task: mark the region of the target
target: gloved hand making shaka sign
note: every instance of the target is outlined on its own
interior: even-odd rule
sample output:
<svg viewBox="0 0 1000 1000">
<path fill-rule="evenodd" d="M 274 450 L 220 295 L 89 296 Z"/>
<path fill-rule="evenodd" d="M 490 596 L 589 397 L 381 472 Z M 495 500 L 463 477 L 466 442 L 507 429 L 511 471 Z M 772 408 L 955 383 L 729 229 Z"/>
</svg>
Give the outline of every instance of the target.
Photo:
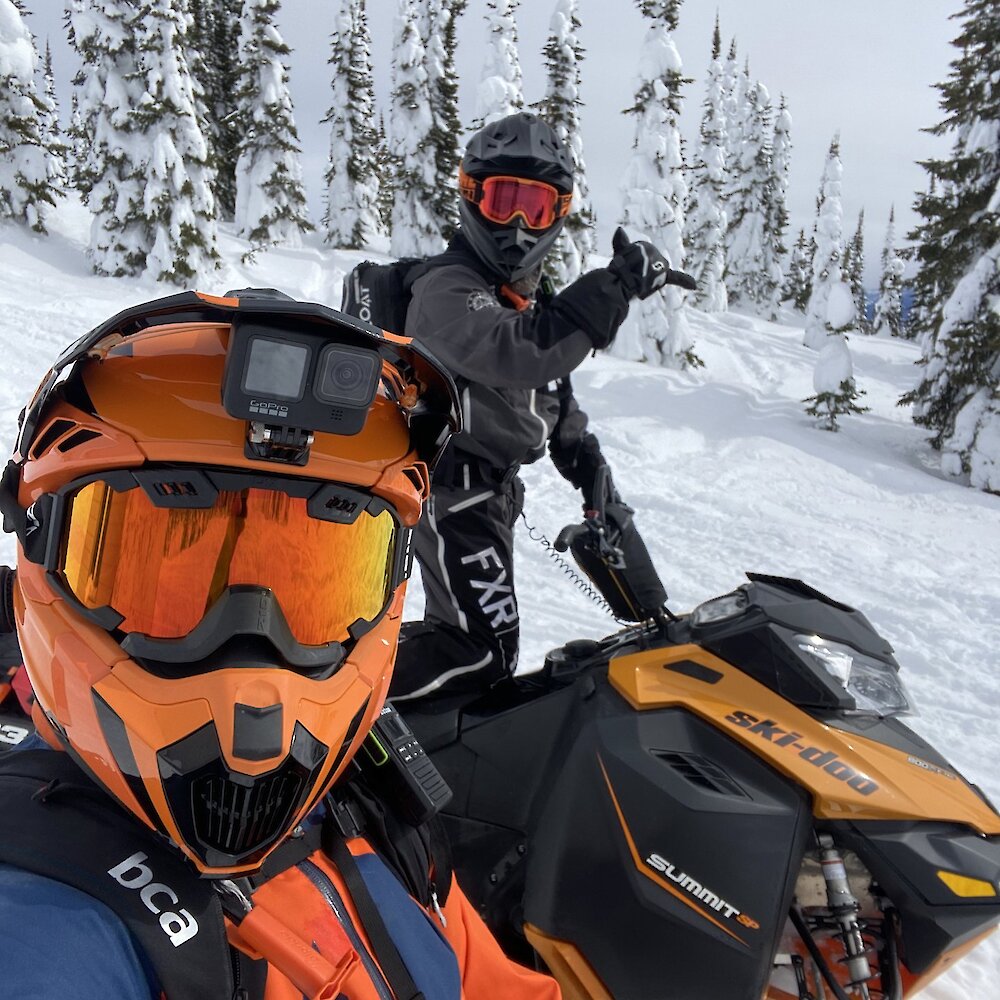
<svg viewBox="0 0 1000 1000">
<path fill-rule="evenodd" d="M 671 269 L 669 260 L 656 246 L 645 240 L 631 241 L 623 228 L 618 226 L 612 240 L 614 256 L 608 265 L 608 270 L 618 278 L 629 297 L 643 300 L 668 285 L 673 285 L 690 290 L 696 289 L 695 279 L 681 271 Z"/>
</svg>

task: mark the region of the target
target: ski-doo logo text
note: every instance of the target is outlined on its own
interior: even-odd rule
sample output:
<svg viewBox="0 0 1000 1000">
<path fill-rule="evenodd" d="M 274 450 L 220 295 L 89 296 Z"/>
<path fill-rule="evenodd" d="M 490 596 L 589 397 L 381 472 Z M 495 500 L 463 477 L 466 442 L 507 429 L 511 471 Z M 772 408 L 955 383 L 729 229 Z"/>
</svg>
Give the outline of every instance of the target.
<svg viewBox="0 0 1000 1000">
<path fill-rule="evenodd" d="M 768 719 L 762 720 L 744 711 L 733 711 L 725 720 L 739 727 L 744 728 L 775 746 L 782 747 L 798 755 L 801 759 L 843 781 L 852 789 L 862 795 L 870 795 L 879 789 L 878 784 L 864 774 L 857 772 L 832 751 L 801 744 L 802 734 L 780 728 L 774 720 Z"/>
<path fill-rule="evenodd" d="M 655 852 L 644 859 L 646 864 L 675 883 L 681 888 L 714 910 L 750 929 L 759 929 L 759 923 L 707 888 L 683 871 L 677 871 L 674 865 Z"/>
<path fill-rule="evenodd" d="M 166 906 L 175 907 L 180 902 L 175 892 L 165 883 L 153 881 L 153 872 L 145 863 L 147 855 L 137 852 L 109 870 L 108 874 L 124 887 L 139 892 L 142 903 L 153 914 L 159 917 L 159 925 L 175 948 L 195 937 L 199 929 L 197 922 L 190 912 L 182 908 L 170 911 Z"/>
</svg>

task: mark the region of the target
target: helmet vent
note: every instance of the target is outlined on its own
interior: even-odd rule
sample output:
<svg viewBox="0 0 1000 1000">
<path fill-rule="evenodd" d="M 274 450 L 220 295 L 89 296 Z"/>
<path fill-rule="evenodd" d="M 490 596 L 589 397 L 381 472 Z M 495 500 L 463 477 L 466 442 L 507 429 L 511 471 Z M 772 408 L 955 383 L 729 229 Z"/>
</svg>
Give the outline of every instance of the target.
<svg viewBox="0 0 1000 1000">
<path fill-rule="evenodd" d="M 99 432 L 87 429 L 80 429 L 59 442 L 57 446 L 59 451 L 65 453 L 79 446 L 102 436 Z"/>
<path fill-rule="evenodd" d="M 166 497 L 192 497 L 200 495 L 196 484 L 190 481 L 161 481 L 163 482 L 153 482 L 152 487 L 158 495 Z"/>
<path fill-rule="evenodd" d="M 31 457 L 36 459 L 50 449 L 60 437 L 73 429 L 76 425 L 72 420 L 60 418 L 53 421 L 38 438 L 34 446 L 31 450 Z"/>
<path fill-rule="evenodd" d="M 719 794 L 734 797 L 749 798 L 746 792 L 723 770 L 717 765 L 703 756 L 673 751 L 653 750 L 652 754 L 666 764 L 687 782 L 703 789 Z"/>
<path fill-rule="evenodd" d="M 286 830 L 292 810 L 298 805 L 303 786 L 302 776 L 279 772 L 259 780 L 248 786 L 220 776 L 206 776 L 194 782 L 192 789 L 193 800 L 196 804 L 195 821 L 201 841 L 223 854 L 239 856 L 268 841 L 272 841 Z"/>
</svg>

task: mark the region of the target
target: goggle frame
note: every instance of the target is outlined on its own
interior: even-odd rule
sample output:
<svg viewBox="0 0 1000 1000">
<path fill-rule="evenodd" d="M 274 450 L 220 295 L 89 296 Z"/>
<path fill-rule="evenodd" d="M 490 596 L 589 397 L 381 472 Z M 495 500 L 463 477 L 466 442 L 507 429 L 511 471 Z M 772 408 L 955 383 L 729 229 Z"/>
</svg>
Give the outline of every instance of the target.
<svg viewBox="0 0 1000 1000">
<path fill-rule="evenodd" d="M 572 204 L 572 192 L 564 195 L 553 185 L 546 182 L 510 175 L 494 175 L 480 180 L 470 177 L 460 166 L 458 178 L 459 193 L 465 199 L 476 206 L 483 217 L 489 221 L 501 225 L 508 225 L 520 216 L 529 228 L 535 230 L 546 230 L 569 214 Z M 490 210 L 489 200 L 492 189 L 499 183 L 513 183 L 519 188 L 538 189 L 552 196 L 544 218 L 536 225 L 524 209 L 515 207 L 505 215 Z"/>
</svg>

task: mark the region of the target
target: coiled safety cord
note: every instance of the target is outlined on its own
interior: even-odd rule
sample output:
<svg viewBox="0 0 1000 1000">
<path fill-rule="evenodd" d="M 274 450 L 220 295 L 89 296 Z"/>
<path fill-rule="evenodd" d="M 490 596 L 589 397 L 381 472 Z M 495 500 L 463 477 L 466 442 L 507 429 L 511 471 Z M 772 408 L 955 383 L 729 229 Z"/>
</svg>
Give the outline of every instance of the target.
<svg viewBox="0 0 1000 1000">
<path fill-rule="evenodd" d="M 529 539 L 539 544 L 546 552 L 549 557 L 568 578 L 575 587 L 585 596 L 596 604 L 615 621 L 621 625 L 629 624 L 615 615 L 607 601 L 603 597 L 557 550 L 541 530 L 533 526 L 527 519 L 522 509 L 520 516 L 525 525 Z"/>
</svg>

